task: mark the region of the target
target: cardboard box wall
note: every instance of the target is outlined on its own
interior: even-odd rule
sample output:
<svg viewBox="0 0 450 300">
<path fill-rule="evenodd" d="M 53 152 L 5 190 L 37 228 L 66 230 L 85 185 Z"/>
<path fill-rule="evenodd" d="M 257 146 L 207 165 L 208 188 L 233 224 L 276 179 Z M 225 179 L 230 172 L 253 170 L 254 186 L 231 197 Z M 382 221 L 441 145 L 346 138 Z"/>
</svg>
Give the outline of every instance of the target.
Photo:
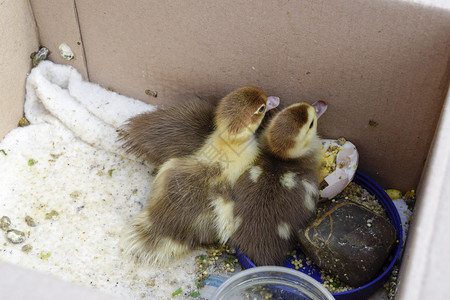
<svg viewBox="0 0 450 300">
<path fill-rule="evenodd" d="M 196 95 L 214 101 L 235 88 L 245 85 L 261 86 L 267 94 L 280 96 L 284 106 L 297 101 L 311 102 L 322 99 L 329 103 L 329 110 L 320 120 L 319 130 L 323 137 L 345 137 L 356 145 L 360 153 L 360 169 L 385 188 L 395 187 L 404 191 L 419 186 L 418 207 L 402 268 L 399 297 L 413 300 L 408 292 L 412 286 L 422 297 L 432 291 L 438 295 L 443 288 L 436 285 L 432 276 L 435 267 L 444 266 L 440 250 L 450 243 L 444 232 L 449 218 L 438 218 L 442 202 L 448 193 L 445 174 L 450 175 L 449 148 L 450 117 L 444 104 L 449 84 L 450 60 L 450 9 L 422 5 L 401 1 L 223 1 L 188 1 L 166 2 L 157 1 L 3 0 L 0 5 L 0 138 L 16 126 L 23 112 L 26 74 L 31 68 L 29 55 L 43 45 L 51 50 L 51 61 L 73 65 L 88 79 L 123 94 L 158 105 L 171 105 L 189 95 Z M 62 43 L 68 44 L 77 56 L 75 60 L 68 62 L 59 57 L 58 46 Z M 157 91 L 157 98 L 147 95 L 146 90 Z"/>
</svg>

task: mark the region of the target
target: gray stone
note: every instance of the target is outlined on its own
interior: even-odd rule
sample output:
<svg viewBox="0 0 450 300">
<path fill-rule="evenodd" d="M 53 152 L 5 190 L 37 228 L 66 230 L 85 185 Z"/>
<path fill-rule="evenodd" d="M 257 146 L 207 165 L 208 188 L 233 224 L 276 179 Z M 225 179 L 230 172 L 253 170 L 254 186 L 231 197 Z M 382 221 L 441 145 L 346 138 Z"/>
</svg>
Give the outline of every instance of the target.
<svg viewBox="0 0 450 300">
<path fill-rule="evenodd" d="M 334 202 L 328 201 L 325 205 L 325 209 L 319 213 L 316 219 L 306 228 L 297 232 L 303 252 L 318 266 L 332 274 L 338 276 L 340 280 L 354 287 L 359 287 L 370 282 L 378 275 L 387 261 L 391 250 L 396 241 L 396 232 L 394 227 L 388 219 L 373 212 L 354 202 L 342 199 Z"/>
</svg>

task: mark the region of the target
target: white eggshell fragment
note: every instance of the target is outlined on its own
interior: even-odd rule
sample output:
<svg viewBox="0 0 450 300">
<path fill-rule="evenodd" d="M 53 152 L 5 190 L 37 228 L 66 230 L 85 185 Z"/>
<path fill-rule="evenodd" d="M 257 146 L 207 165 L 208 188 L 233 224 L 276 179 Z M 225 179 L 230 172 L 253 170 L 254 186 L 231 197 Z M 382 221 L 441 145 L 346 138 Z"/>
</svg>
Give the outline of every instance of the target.
<svg viewBox="0 0 450 300">
<path fill-rule="evenodd" d="M 413 213 L 412 212 L 408 207 L 408 206 L 403 198 L 399 198 L 392 201 L 396 208 L 399 214 L 400 220 L 402 225 L 403 233 L 403 237 L 405 237 L 406 237 L 408 232 L 410 219 L 411 218 Z M 405 238 L 402 241 L 404 245 L 405 239 Z"/>
<path fill-rule="evenodd" d="M 62 58 L 69 61 L 74 59 L 75 57 L 75 55 L 72 50 L 66 43 L 61 43 L 63 44 L 60 44 L 58 48 L 59 48 L 60 54 Z"/>
<path fill-rule="evenodd" d="M 348 141 L 327 139 L 323 139 L 322 142 L 324 153 L 324 155 L 333 155 L 326 150 L 332 148 L 339 150 L 337 152 L 335 164 L 335 170 L 323 178 L 327 185 L 320 191 L 321 198 L 331 199 L 343 191 L 348 184 L 353 180 L 357 168 L 359 156 L 357 151 L 355 145 Z"/>
<path fill-rule="evenodd" d="M 14 229 L 10 229 L 9 231 L 8 229 L 6 236 L 7 240 L 14 244 L 18 244 L 23 242 L 24 240 L 25 242 L 25 233 L 24 233 L 21 231 Z"/>
</svg>

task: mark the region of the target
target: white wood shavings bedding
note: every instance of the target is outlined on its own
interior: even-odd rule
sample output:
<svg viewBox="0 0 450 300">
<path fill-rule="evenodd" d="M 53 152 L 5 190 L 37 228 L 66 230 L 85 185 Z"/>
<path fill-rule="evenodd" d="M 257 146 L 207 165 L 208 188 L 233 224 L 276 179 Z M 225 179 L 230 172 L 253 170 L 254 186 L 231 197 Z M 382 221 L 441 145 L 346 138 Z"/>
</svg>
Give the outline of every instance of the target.
<svg viewBox="0 0 450 300">
<path fill-rule="evenodd" d="M 30 126 L 13 130 L 0 142 L 0 200 L 0 216 L 9 216 L 12 228 L 25 232 L 26 240 L 20 244 L 13 244 L 7 240 L 5 232 L 0 231 L 0 259 L 9 262 L 52 274 L 66 280 L 97 288 L 102 291 L 128 299 L 144 298 L 155 299 L 166 299 L 171 297 L 173 292 L 181 287 L 183 291 L 195 290 L 195 258 L 197 251 L 167 267 L 160 268 L 141 265 L 122 255 L 119 244 L 122 232 L 129 220 L 141 210 L 151 192 L 151 168 L 133 159 L 122 156 L 118 147 L 114 152 L 114 142 L 117 136 L 114 130 L 114 136 L 101 137 L 93 147 L 89 142 L 96 139 L 96 128 L 90 128 L 97 124 L 104 123 L 111 128 L 117 128 L 129 115 L 115 117 L 120 106 L 107 106 L 107 91 L 85 81 L 84 89 L 92 87 L 99 99 L 105 99 L 95 107 L 103 109 L 92 112 L 93 103 L 85 104 L 81 101 L 75 102 L 72 91 L 64 91 L 68 84 L 47 83 L 53 88 L 42 91 L 33 86 L 29 76 L 27 84 L 27 101 L 36 101 L 25 108 L 31 122 Z M 59 86 L 62 90 L 50 110 L 45 105 L 41 107 L 37 98 L 46 96 L 46 92 L 54 95 Z M 42 68 L 54 68 L 78 74 L 73 68 L 57 66 L 46 61 Z M 60 113 L 67 113 L 65 103 L 71 100 L 72 116 L 60 117 Z M 29 215 L 38 224 L 31 228 L 24 220 Z M 115 94 L 111 98 L 120 96 L 125 106 L 134 100 Z M 67 119 L 82 116 L 83 122 L 70 123 Z M 30 252 L 22 252 L 22 247 L 27 244 L 33 246 Z M 143 112 L 138 109 L 128 115 Z M 47 215 L 53 211 L 58 213 L 54 216 Z M 78 123 L 76 131 L 70 127 Z M 101 117 L 101 113 L 108 114 L 110 117 Z M 108 118 L 117 120 L 112 125 Z M 30 94 L 34 94 L 35 99 L 30 100 Z M 108 145 L 106 151 L 101 145 Z"/>
</svg>

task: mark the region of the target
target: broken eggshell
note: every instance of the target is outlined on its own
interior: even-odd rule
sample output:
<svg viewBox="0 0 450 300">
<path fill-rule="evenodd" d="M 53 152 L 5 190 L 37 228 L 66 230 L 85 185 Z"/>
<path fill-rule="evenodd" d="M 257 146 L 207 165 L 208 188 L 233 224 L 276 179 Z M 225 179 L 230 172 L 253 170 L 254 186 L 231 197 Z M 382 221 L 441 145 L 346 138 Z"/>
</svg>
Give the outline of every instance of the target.
<svg viewBox="0 0 450 300">
<path fill-rule="evenodd" d="M 359 157 L 358 152 L 356 149 L 355 145 L 350 142 L 343 139 L 333 140 L 335 139 L 322 139 L 322 148 L 324 152 L 324 159 L 331 156 L 334 161 L 335 167 L 332 171 L 325 171 L 321 190 L 320 191 L 320 197 L 327 199 L 331 199 L 343 191 L 348 184 L 353 180 L 357 169 Z M 335 151 L 328 151 L 332 149 Z"/>
<path fill-rule="evenodd" d="M 64 59 L 68 61 L 75 59 L 75 55 L 69 45 L 65 43 L 61 43 L 58 48 L 60 53 L 60 56 Z"/>
</svg>

